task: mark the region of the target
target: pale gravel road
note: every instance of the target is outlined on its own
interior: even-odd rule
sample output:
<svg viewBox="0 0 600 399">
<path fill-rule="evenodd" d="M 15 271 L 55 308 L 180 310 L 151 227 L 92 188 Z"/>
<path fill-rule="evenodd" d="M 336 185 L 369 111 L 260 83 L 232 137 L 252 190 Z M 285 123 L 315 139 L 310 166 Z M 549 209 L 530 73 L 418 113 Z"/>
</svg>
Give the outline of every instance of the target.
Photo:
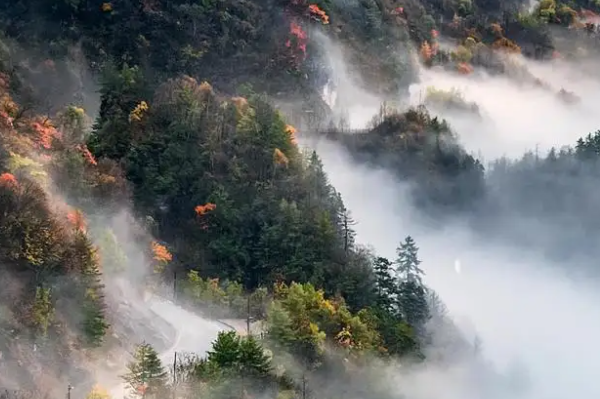
<svg viewBox="0 0 600 399">
<path fill-rule="evenodd" d="M 215 321 L 205 319 L 193 313 L 182 308 L 171 301 L 155 296 L 151 296 L 146 303 L 148 309 L 173 327 L 176 331 L 176 335 L 173 343 L 168 349 L 161 352 L 160 356 L 165 367 L 169 367 L 173 362 L 175 352 L 181 353 L 185 352 L 203 355 L 210 349 L 219 332 L 222 331 L 231 330 L 231 326 Z M 127 394 L 127 389 L 124 383 L 119 383 L 110 390 L 111 395 L 113 399 L 123 399 Z M 135 339 L 140 342 L 144 341 L 144 337 L 140 336 Z"/>
</svg>

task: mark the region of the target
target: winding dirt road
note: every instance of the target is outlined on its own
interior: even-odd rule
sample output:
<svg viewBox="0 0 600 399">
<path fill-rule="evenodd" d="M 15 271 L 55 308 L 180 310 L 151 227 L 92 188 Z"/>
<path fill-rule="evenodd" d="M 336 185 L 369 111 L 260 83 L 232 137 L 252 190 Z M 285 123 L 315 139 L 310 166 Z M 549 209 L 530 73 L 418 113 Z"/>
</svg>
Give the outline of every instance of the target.
<svg viewBox="0 0 600 399">
<path fill-rule="evenodd" d="M 161 319 L 173 328 L 176 332 L 174 340 L 170 347 L 160 353 L 161 362 L 168 368 L 173 362 L 175 352 L 182 353 L 193 353 L 201 355 L 205 354 L 211 347 L 219 332 L 233 329 L 229 326 L 220 322 L 205 319 L 193 313 L 182 308 L 171 301 L 155 296 L 151 296 L 145 303 L 145 308 L 157 317 Z M 127 396 L 127 389 L 126 384 L 119 382 L 110 389 L 110 393 L 113 399 L 122 399 Z M 156 320 L 148 318 L 148 325 L 157 325 Z M 136 337 L 135 341 L 140 342 L 147 340 L 144 336 Z"/>
</svg>

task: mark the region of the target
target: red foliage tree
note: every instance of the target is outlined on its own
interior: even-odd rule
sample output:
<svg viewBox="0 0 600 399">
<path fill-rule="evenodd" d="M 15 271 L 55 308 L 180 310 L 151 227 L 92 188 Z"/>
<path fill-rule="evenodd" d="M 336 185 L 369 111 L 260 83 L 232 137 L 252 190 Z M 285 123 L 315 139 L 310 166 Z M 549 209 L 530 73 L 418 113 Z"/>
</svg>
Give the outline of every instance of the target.
<svg viewBox="0 0 600 399">
<path fill-rule="evenodd" d="M 0 175 L 0 186 L 8 188 L 15 188 L 18 186 L 18 182 L 14 175 L 10 173 L 3 173 L 1 174 Z"/>
</svg>

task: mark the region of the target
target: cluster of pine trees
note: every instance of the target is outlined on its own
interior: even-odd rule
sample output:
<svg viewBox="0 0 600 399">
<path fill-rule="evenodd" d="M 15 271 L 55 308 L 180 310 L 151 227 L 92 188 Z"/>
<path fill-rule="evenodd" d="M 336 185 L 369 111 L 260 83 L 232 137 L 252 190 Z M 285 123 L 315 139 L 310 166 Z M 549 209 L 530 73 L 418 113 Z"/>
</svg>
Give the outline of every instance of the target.
<svg viewBox="0 0 600 399">
<path fill-rule="evenodd" d="M 176 371 L 176 379 L 232 398 L 245 390 L 305 393 L 306 375 L 322 391 L 328 375 L 345 367 L 328 348 L 350 352 L 423 358 L 423 349 L 431 340 L 426 327 L 435 312 L 435 294 L 423 285 L 416 244 L 409 236 L 399 247 L 397 261 L 381 258 L 356 243 L 352 217 L 335 188 L 331 186 L 317 154 L 298 147 L 295 130 L 271 104 L 268 96 L 295 95 L 316 98 L 325 72 L 309 39 L 315 28 L 343 39 L 374 92 L 395 93 L 414 77 L 411 65 L 392 45 L 410 40 L 420 46 L 425 65 L 447 64 L 466 74 L 475 66 L 497 67 L 492 50 L 521 51 L 527 56 L 544 57 L 553 51 L 547 25 L 576 21 L 584 4 L 544 2 L 530 15 L 518 13 L 517 2 L 409 0 L 400 2 L 364 0 L 346 7 L 332 1 L 270 0 L 260 5 L 252 0 L 176 1 L 153 0 L 112 2 L 20 0 L 0 5 L 0 280 L 8 289 L 0 291 L 0 324 L 1 336 L 32 338 L 39 349 L 37 359 L 48 367 L 68 359 L 71 352 L 102 346 L 110 329 L 101 271 L 125 271 L 131 262 L 112 231 L 88 232 L 87 220 L 99 219 L 129 203 L 157 241 L 148 248 L 148 271 L 164 282 L 177 283 L 179 300 L 215 316 L 251 314 L 268 325 L 265 341 L 222 333 L 207 359 L 195 359 Z M 476 210 L 492 197 L 480 163 L 461 148 L 447 125 L 421 108 L 383 115 L 369 131 L 352 136 L 336 135 L 358 159 L 378 160 L 415 184 L 415 200 L 428 211 L 441 209 L 443 214 Z M 549 197 L 582 209 L 569 195 L 589 199 L 582 181 L 596 181 L 597 134 L 579 142 L 574 149 L 493 169 L 498 191 L 513 192 L 524 181 L 546 189 Z M 180 385 L 169 383 L 151 347 L 141 345 L 127 380 L 143 394 L 159 395 Z M 75 72 L 74 61 L 100 81 L 100 107 L 93 125 L 79 104 L 90 101 L 85 74 Z M 283 352 L 303 361 L 301 377 L 274 371 Z M 441 33 L 462 43 L 451 53 L 441 51 L 436 40 Z M 19 351 L 9 340 L 0 340 L 0 351 L 11 354 Z M 359 392 L 361 379 L 349 372 L 344 378 Z M 586 233 L 596 228 L 596 218 L 586 218 Z M 534 208 L 525 199 L 520 204 L 524 213 Z M 566 176 L 579 175 L 575 189 Z M 357 356 L 351 364 L 358 364 L 369 356 Z M 250 375 L 252 382 L 231 380 Z"/>
<path fill-rule="evenodd" d="M 384 258 L 378 258 L 375 263 L 374 305 L 354 313 L 348 308 L 342 298 L 326 298 L 323 291 L 316 289 L 309 283 L 287 285 L 280 282 L 264 296 L 253 296 L 255 315 L 260 318 L 260 311 L 264 312 L 263 333 L 241 337 L 234 331 L 220 333 L 206 357 L 195 354 L 176 354 L 172 366 L 163 365 L 157 353 L 150 345 L 143 343 L 138 346 L 127 372 L 122 377 L 131 393 L 136 396 L 154 398 L 169 396 L 180 398 L 207 396 L 215 398 L 254 397 L 302 397 L 333 396 L 349 392 L 360 392 L 375 381 L 369 367 L 374 364 L 368 355 L 389 356 L 411 355 L 414 360 L 420 359 L 419 346 L 427 334 L 425 324 L 430 318 L 428 298 L 431 294 L 421 281 L 422 272 L 415 242 L 408 236 L 398 249 L 398 259 L 393 263 Z M 188 288 L 196 294 L 209 291 L 214 294 L 195 297 L 204 307 L 209 302 L 226 300 L 235 307 L 237 294 L 215 296 L 215 285 L 202 284 L 202 280 L 192 273 Z M 390 395 L 381 389 L 380 396 Z M 263 306 L 256 306 L 258 297 Z"/>
<path fill-rule="evenodd" d="M 325 343 L 331 342 L 383 354 L 419 356 L 428 312 L 425 287 L 406 270 L 410 261 L 418 271 L 415 244 L 408 240 L 402 272 L 388 271 L 396 287 L 392 292 L 379 287 L 381 275 L 374 272 L 374 256 L 355 243 L 352 218 L 338 194 L 329 183 L 317 154 L 303 152 L 297 144 L 294 130 L 263 96 L 247 90 L 244 97 L 223 98 L 210 85 L 186 76 L 171 78 L 157 84 L 146 67 L 108 64 L 103 69 L 100 113 L 88 136 L 88 120 L 83 110 L 71 105 L 51 115 L 40 115 L 40 104 L 34 101 L 23 107 L 14 100 L 29 101 L 20 87 L 29 84 L 28 75 L 6 67 L 3 71 L 1 157 L 1 204 L 4 217 L 1 222 L 2 258 L 9 266 L 5 278 L 16 277 L 26 288 L 6 295 L 5 301 L 19 304 L 10 309 L 16 318 L 1 319 L 6 328 L 49 343 L 39 350 L 49 356 L 59 346 L 83 345 L 90 348 L 101 346 L 109 330 L 100 266 L 115 271 L 128 264 L 111 231 L 89 235 L 87 222 L 119 209 L 131 197 L 137 214 L 163 243 L 154 245 L 154 272 L 167 281 L 175 274 L 188 277 L 181 292 L 192 302 L 206 306 L 215 278 L 228 283 L 226 303 L 236 304 L 235 294 L 266 297 L 257 317 L 280 320 L 279 328 L 269 334 L 285 351 L 301 355 L 311 342 L 313 363 L 322 357 Z M 212 292 L 208 305 L 221 309 L 223 298 Z M 307 313 L 298 313 L 293 295 L 302 298 Z M 101 246 L 100 250 L 91 243 L 90 236 Z M 8 53 L 4 66 L 13 61 Z"/>
</svg>

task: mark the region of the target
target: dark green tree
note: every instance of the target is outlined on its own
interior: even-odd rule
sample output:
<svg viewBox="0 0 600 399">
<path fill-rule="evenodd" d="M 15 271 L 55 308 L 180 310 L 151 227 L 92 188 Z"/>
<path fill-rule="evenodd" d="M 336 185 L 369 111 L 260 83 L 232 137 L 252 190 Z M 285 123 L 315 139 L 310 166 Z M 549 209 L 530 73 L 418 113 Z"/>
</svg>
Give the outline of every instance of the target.
<svg viewBox="0 0 600 399">
<path fill-rule="evenodd" d="M 427 298 L 426 288 L 415 280 L 401 281 L 398 288 L 398 302 L 401 313 L 405 321 L 413 327 L 420 337 L 424 332 L 424 325 L 429 319 L 430 315 Z"/>
<path fill-rule="evenodd" d="M 393 274 L 394 272 L 392 263 L 387 258 L 381 257 L 376 257 L 373 267 L 376 279 L 375 289 L 377 296 L 377 305 L 382 309 L 391 312 L 396 301 L 398 285 L 396 279 Z"/>
<path fill-rule="evenodd" d="M 167 374 L 160 360 L 156 351 L 148 343 L 143 343 L 137 346 L 134 355 L 134 360 L 127 365 L 128 373 L 121 377 L 132 391 L 133 395 L 144 398 L 151 398 L 162 399 L 166 393 L 167 383 Z"/>
<path fill-rule="evenodd" d="M 419 266 L 421 262 L 418 257 L 418 248 L 411 236 L 407 236 L 404 242 L 400 244 L 397 250 L 396 270 L 398 277 L 397 299 L 398 307 L 404 319 L 408 323 L 415 329 L 419 336 L 423 333 L 424 324 L 429 318 L 429 312 L 426 289 L 422 281 L 421 276 L 425 273 Z"/>
<path fill-rule="evenodd" d="M 81 297 L 82 310 L 83 314 L 82 327 L 87 345 L 95 347 L 100 346 L 109 327 L 105 317 L 104 286 L 101 279 L 101 273 L 98 266 L 98 259 L 96 254 L 96 250 L 85 234 L 81 232 L 77 232 L 74 239 L 73 248 L 73 260 L 76 265 L 81 276 L 79 290 Z"/>
<path fill-rule="evenodd" d="M 385 347 L 389 355 L 402 356 L 412 354 L 416 354 L 419 350 L 419 344 L 417 341 L 414 329 L 406 322 L 399 319 L 397 315 L 377 307 L 374 312 L 376 326 Z"/>
<path fill-rule="evenodd" d="M 208 361 L 229 375 L 250 375 L 256 377 L 264 377 L 270 372 L 271 368 L 270 359 L 266 356 L 262 347 L 253 337 L 241 338 L 232 330 L 227 332 L 220 332 L 216 340 L 213 344 L 212 350 L 208 352 Z"/>
<path fill-rule="evenodd" d="M 103 69 L 103 78 L 101 92 L 102 101 L 98 117 L 91 136 L 87 145 L 97 158 L 106 157 L 119 160 L 128 153 L 133 140 L 131 126 L 129 122 L 130 113 L 144 97 L 146 84 L 141 69 L 135 66 L 131 67 L 125 64 L 121 69 L 110 65 Z"/>
<path fill-rule="evenodd" d="M 396 271 L 399 281 L 415 281 L 417 284 L 422 285 L 422 280 L 421 276 L 424 275 L 424 271 L 418 266 L 422 263 L 418 258 L 418 248 L 415 242 L 411 236 L 407 236 L 405 240 L 397 249 L 397 258 L 395 262 L 396 267 Z"/>
<path fill-rule="evenodd" d="M 357 224 L 352 217 L 350 211 L 346 207 L 342 205 L 341 209 L 338 211 L 339 229 L 341 232 L 341 237 L 343 248 L 345 253 L 347 253 L 354 247 L 355 239 L 356 234 L 352 227 Z"/>
</svg>

